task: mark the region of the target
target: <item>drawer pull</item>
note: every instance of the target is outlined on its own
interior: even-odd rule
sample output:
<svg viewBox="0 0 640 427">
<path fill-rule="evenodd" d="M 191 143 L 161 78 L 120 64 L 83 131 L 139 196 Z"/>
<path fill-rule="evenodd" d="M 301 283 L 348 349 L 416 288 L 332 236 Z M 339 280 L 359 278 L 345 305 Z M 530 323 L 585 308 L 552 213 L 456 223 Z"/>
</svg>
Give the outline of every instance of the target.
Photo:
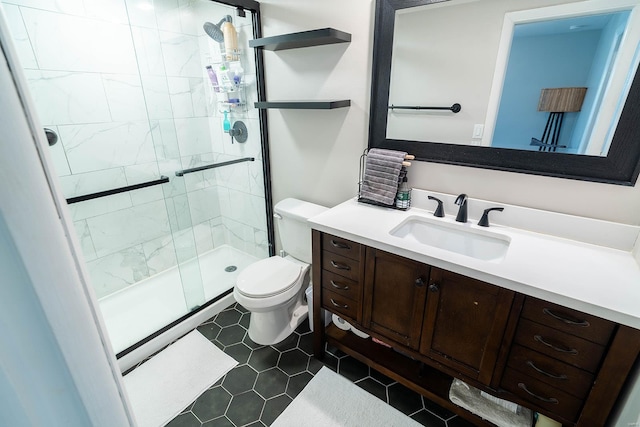
<svg viewBox="0 0 640 427">
<path fill-rule="evenodd" d="M 530 360 L 529 359 L 526 363 L 526 364 L 537 372 L 541 374 L 549 377 L 555 379 L 561 380 L 565 380 L 568 378 L 567 375 L 563 374 L 559 375 L 549 373 L 539 368 Z"/>
<path fill-rule="evenodd" d="M 534 335 L 534 339 L 544 345 L 551 348 L 556 351 L 564 353 L 568 353 L 574 355 L 578 354 L 578 350 L 575 349 L 565 348 L 558 347 L 545 341 L 543 337 L 539 335 Z"/>
<path fill-rule="evenodd" d="M 553 312 L 549 309 L 544 307 L 543 312 L 543 313 L 563 322 L 570 325 L 582 327 L 586 327 L 591 326 L 589 322 L 585 320 L 576 320 L 568 319 L 557 314 Z"/>
<path fill-rule="evenodd" d="M 336 242 L 336 241 L 332 239 L 330 242 L 334 247 L 342 249 L 351 249 L 351 248 L 348 244 L 341 242 Z"/>
<path fill-rule="evenodd" d="M 345 305 L 340 304 L 336 303 L 331 297 L 330 302 L 336 307 L 342 308 L 344 309 L 348 309 L 349 307 L 349 306 L 345 304 Z"/>
<path fill-rule="evenodd" d="M 558 399 L 554 398 L 546 398 L 538 395 L 528 390 L 525 384 L 523 383 L 518 383 L 518 387 L 523 390 L 531 396 L 544 402 L 553 404 L 557 404 L 559 403 Z"/>
<path fill-rule="evenodd" d="M 336 261 L 331 260 L 330 262 L 333 267 L 337 269 L 344 270 L 351 270 L 351 267 L 347 265 L 335 262 Z"/>
<path fill-rule="evenodd" d="M 330 284 L 335 288 L 341 290 L 348 290 L 350 286 L 346 285 L 343 287 L 336 284 L 334 280 L 330 280 Z"/>
</svg>

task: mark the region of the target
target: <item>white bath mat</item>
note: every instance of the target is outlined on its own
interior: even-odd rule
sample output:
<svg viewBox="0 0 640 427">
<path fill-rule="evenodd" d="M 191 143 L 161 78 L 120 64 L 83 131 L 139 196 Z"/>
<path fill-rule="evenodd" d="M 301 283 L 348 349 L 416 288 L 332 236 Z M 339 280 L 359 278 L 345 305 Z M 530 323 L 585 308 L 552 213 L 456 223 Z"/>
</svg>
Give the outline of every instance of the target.
<svg viewBox="0 0 640 427">
<path fill-rule="evenodd" d="M 276 427 L 355 427 L 374 426 L 397 427 L 420 427 L 421 425 L 399 411 L 362 389 L 345 378 L 327 368 L 323 367 L 275 421 L 271 426 Z"/>
<path fill-rule="evenodd" d="M 124 382 L 135 417 L 140 427 L 157 427 L 165 425 L 181 412 L 192 402 L 238 363 L 238 362 L 220 350 L 195 329 L 128 374 L 124 376 Z"/>
</svg>

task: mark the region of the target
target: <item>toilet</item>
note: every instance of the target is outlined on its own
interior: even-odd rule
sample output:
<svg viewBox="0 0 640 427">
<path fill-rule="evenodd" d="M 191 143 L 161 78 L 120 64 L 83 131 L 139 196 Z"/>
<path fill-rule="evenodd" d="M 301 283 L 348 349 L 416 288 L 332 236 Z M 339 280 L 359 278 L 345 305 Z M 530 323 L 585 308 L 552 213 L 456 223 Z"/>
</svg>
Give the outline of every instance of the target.
<svg viewBox="0 0 640 427">
<path fill-rule="evenodd" d="M 249 338 L 257 344 L 266 345 L 276 344 L 287 337 L 307 318 L 308 308 L 304 301 L 305 290 L 310 284 L 310 267 L 312 255 L 311 238 L 311 229 L 307 222 L 308 219 L 329 209 L 312 203 L 291 198 L 287 198 L 276 204 L 274 208 L 278 231 L 286 257 L 275 256 L 257 261 L 246 268 L 238 275 L 234 289 L 234 296 L 237 302 L 250 311 Z"/>
</svg>

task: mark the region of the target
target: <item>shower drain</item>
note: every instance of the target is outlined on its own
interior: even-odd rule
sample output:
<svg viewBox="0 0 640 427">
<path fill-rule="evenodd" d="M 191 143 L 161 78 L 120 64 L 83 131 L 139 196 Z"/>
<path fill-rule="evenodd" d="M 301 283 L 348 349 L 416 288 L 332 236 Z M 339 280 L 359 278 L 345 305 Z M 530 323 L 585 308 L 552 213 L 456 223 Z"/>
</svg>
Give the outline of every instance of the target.
<svg viewBox="0 0 640 427">
<path fill-rule="evenodd" d="M 225 269 L 226 272 L 232 272 L 237 270 L 237 267 L 233 265 L 229 265 L 231 266 L 227 266 Z"/>
</svg>

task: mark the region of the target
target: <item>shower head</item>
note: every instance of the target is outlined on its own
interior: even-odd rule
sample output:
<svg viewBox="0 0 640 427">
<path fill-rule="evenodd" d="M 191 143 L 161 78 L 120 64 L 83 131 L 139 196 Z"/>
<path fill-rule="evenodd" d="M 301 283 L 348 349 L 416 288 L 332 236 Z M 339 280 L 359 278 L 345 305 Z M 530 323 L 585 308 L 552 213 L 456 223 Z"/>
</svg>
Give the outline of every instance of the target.
<svg viewBox="0 0 640 427">
<path fill-rule="evenodd" d="M 216 25 L 210 22 L 205 22 L 203 26 L 205 33 L 215 41 L 220 43 L 224 42 L 223 31 L 219 28 L 223 22 L 232 22 L 232 19 L 230 15 L 227 15 L 220 20 Z"/>
</svg>

